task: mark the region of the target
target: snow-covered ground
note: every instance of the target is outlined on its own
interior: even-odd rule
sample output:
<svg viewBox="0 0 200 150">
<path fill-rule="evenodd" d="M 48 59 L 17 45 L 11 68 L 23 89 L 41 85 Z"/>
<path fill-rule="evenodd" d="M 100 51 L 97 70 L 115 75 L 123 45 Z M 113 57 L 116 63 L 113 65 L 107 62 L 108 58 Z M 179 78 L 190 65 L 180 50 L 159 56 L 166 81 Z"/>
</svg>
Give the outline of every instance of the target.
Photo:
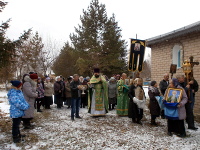
<svg viewBox="0 0 200 150">
<path fill-rule="evenodd" d="M 6 114 L 10 113 L 9 112 L 9 106 L 10 108 L 7 98 L 7 92 L 3 90 L 4 91 L 0 90 L 0 110 Z"/>
<path fill-rule="evenodd" d="M 22 125 L 20 129 L 22 133 L 27 135 L 22 143 L 18 144 L 14 144 L 12 141 L 11 131 L 11 127 L 4 128 L 6 127 L 0 125 L 1 129 L 0 140 L 0 149 L 5 150 L 25 149 L 33 150 L 44 149 L 59 150 L 72 149 L 103 150 L 120 150 L 145 149 L 151 150 L 155 149 L 176 150 L 193 150 L 200 149 L 200 129 L 197 131 L 186 130 L 187 134 L 187 138 L 180 138 L 175 135 L 171 137 L 167 135 L 166 119 L 158 119 L 159 125 L 158 127 L 154 127 L 149 124 L 150 120 L 150 116 L 148 110 L 145 111 L 145 116 L 143 120 L 143 125 L 140 125 L 132 123 L 130 118 L 126 117 L 121 117 L 117 116 L 115 110 L 111 111 L 104 117 L 99 117 L 95 118 L 90 116 L 87 112 L 87 108 L 80 108 L 80 115 L 84 119 L 76 119 L 72 122 L 70 118 L 70 110 L 65 107 L 59 110 L 53 105 L 51 110 L 45 110 L 41 113 L 35 112 L 35 118 L 33 123 L 35 126 L 35 128 L 31 130 L 24 130 Z M 4 102 L 0 104 L 0 110 L 8 114 L 9 110 L 9 106 L 6 99 L 6 92 L 0 92 L 0 101 Z M 7 126 L 11 125 L 11 119 L 4 117 L 0 119 L 6 120 Z M 200 124 L 195 123 L 199 128 Z"/>
</svg>

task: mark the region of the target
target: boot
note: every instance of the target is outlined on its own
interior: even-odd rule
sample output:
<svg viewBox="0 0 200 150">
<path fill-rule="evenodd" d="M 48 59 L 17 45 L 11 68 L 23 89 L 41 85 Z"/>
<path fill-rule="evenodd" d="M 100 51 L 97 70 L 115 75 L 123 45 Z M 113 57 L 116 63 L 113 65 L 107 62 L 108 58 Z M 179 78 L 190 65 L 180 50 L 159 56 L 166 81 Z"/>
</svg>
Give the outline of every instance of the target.
<svg viewBox="0 0 200 150">
<path fill-rule="evenodd" d="M 151 119 L 151 125 L 157 126 L 157 122 L 156 124 L 155 120 Z"/>
<path fill-rule="evenodd" d="M 114 109 L 115 108 L 115 104 L 112 104 L 112 109 Z"/>
<path fill-rule="evenodd" d="M 111 108 L 111 104 L 109 104 L 109 110 L 113 110 Z"/>
<path fill-rule="evenodd" d="M 18 136 L 13 136 L 13 142 L 16 143 L 20 143 L 21 142 L 21 138 Z"/>
<path fill-rule="evenodd" d="M 24 139 L 26 136 L 27 135 L 19 134 L 19 138 L 21 138 L 21 141 L 24 141 Z"/>
<path fill-rule="evenodd" d="M 138 118 L 136 123 L 142 125 L 142 123 L 140 119 L 139 120 Z"/>
<path fill-rule="evenodd" d="M 37 112 L 42 112 L 42 110 L 41 109 L 37 109 Z"/>
<path fill-rule="evenodd" d="M 132 118 L 132 122 L 135 123 L 137 122 L 135 118 Z"/>
<path fill-rule="evenodd" d="M 33 129 L 34 128 L 30 123 L 30 118 L 23 118 L 23 123 L 24 129 Z"/>
</svg>

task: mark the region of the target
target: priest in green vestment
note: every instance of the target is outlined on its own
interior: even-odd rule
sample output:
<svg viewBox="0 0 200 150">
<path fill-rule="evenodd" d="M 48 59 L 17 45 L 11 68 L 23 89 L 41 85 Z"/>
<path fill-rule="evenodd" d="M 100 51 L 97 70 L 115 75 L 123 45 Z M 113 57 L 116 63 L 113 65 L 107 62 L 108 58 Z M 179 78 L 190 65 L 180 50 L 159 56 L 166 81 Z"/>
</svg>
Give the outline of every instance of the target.
<svg viewBox="0 0 200 150">
<path fill-rule="evenodd" d="M 100 76 L 100 72 L 99 68 L 95 68 L 94 70 L 94 74 L 90 80 L 89 84 L 88 82 L 89 88 L 88 101 L 88 105 L 89 109 L 88 112 L 93 116 L 101 116 L 105 115 L 108 111 L 108 85 L 106 80 L 101 74 Z"/>
<path fill-rule="evenodd" d="M 118 91 L 117 102 L 117 106 L 116 111 L 117 115 L 122 116 L 127 116 L 128 114 L 128 107 L 129 99 L 128 94 L 129 88 L 125 81 L 125 80 L 127 77 L 128 76 L 124 73 L 123 73 L 121 78 L 117 83 Z"/>
</svg>

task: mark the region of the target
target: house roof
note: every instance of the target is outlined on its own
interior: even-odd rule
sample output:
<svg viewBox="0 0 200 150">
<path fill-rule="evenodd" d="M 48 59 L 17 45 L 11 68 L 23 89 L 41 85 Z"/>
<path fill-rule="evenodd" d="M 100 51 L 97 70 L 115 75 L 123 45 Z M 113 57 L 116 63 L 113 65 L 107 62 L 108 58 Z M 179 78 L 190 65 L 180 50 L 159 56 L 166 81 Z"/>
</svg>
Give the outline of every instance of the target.
<svg viewBox="0 0 200 150">
<path fill-rule="evenodd" d="M 170 32 L 157 36 L 147 39 L 146 38 L 147 43 L 147 47 L 152 47 L 150 46 L 161 42 L 164 41 L 168 40 L 175 37 L 183 36 L 183 35 L 197 31 L 200 31 L 200 21 L 197 22 L 192 24 L 191 24 L 187 26 L 185 26 L 176 30 Z"/>
</svg>

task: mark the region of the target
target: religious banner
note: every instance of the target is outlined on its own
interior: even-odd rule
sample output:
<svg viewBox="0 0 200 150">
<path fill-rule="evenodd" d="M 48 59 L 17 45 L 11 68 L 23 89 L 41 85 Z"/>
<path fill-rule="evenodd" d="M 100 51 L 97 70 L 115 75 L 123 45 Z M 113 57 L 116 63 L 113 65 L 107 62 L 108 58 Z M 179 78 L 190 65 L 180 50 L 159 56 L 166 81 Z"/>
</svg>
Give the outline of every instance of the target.
<svg viewBox="0 0 200 150">
<path fill-rule="evenodd" d="M 142 71 L 143 67 L 144 56 L 145 52 L 146 42 L 145 40 L 131 39 L 130 52 L 129 58 L 128 69 L 130 71 L 134 71 L 138 70 L 140 72 Z"/>
</svg>

